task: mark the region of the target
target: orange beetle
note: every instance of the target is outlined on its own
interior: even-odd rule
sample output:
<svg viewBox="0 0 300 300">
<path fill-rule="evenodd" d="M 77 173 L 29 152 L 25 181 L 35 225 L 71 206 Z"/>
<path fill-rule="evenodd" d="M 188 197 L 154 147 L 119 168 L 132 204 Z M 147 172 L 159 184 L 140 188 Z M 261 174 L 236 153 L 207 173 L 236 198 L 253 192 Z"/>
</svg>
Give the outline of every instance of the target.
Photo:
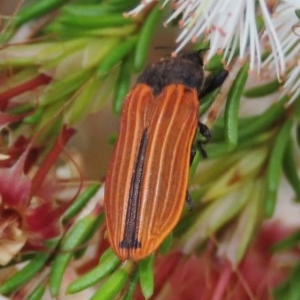
<svg viewBox="0 0 300 300">
<path fill-rule="evenodd" d="M 192 145 L 198 125 L 199 97 L 204 88 L 209 91 L 216 86 L 221 84 L 227 76 L 227 72 L 223 73 L 218 80 L 212 80 L 205 86 L 202 60 L 198 52 L 192 52 L 166 58 L 147 67 L 138 79 L 135 86 L 125 99 L 122 110 L 118 140 L 115 146 L 105 182 L 105 195 L 104 199 L 106 215 L 106 222 L 109 240 L 112 247 L 121 260 L 131 259 L 135 261 L 142 259 L 155 251 L 178 222 L 185 203 L 187 192 Z"/>
</svg>

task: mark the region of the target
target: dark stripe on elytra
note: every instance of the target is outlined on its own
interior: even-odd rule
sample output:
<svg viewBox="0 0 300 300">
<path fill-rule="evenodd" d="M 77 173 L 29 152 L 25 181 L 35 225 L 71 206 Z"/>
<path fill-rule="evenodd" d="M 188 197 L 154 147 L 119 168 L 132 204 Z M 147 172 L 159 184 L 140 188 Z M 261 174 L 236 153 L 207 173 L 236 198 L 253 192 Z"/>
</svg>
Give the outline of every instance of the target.
<svg viewBox="0 0 300 300">
<path fill-rule="evenodd" d="M 140 203 L 140 192 L 142 180 L 146 149 L 147 148 L 148 134 L 146 130 L 145 130 L 142 136 L 139 147 L 137 158 L 135 164 L 135 166 L 131 180 L 130 189 L 128 200 L 125 223 L 125 227 L 123 239 L 120 243 L 120 247 L 129 249 L 134 248 L 134 249 L 142 247 L 141 244 L 138 240 L 138 231 L 139 223 L 138 216 Z"/>
</svg>

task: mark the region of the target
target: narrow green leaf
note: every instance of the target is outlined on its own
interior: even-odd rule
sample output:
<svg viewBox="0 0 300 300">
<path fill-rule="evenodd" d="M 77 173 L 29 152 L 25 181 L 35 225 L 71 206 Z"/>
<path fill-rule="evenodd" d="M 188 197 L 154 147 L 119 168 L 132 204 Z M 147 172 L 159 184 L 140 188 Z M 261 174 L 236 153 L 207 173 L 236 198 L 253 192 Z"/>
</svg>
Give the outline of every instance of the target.
<svg viewBox="0 0 300 300">
<path fill-rule="evenodd" d="M 110 276 L 97 291 L 92 297 L 91 300 L 109 300 L 116 299 L 116 296 L 121 292 L 125 285 L 130 273 L 132 272 L 133 268 L 133 263 L 129 261 L 126 261 L 123 265 L 112 274 Z"/>
<path fill-rule="evenodd" d="M 207 191 L 203 197 L 202 202 L 205 201 L 205 202 L 219 199 L 232 191 L 237 189 L 241 185 L 248 179 L 251 179 L 260 173 L 265 164 L 266 160 L 268 156 L 269 152 L 267 147 L 260 147 L 251 150 L 244 153 L 243 157 L 238 160 L 225 171 L 221 176 L 215 178 L 214 183 Z"/>
<path fill-rule="evenodd" d="M 36 257 L 30 261 L 30 263 L 14 275 L 11 277 L 0 286 L 0 293 L 5 295 L 10 294 L 10 293 L 15 291 L 31 279 L 43 268 L 50 255 L 50 253 L 42 253 L 37 255 L 36 256 Z"/>
<path fill-rule="evenodd" d="M 63 124 L 63 118 L 62 114 L 58 115 L 57 113 L 61 108 L 61 104 L 60 102 L 56 102 L 51 105 L 44 107 L 43 113 L 37 123 L 33 124 L 35 125 L 35 131 L 39 133 L 36 139 L 36 143 L 38 144 L 42 143 L 44 145 L 45 141 L 50 142 L 53 138 L 57 136 L 62 128 Z"/>
<path fill-rule="evenodd" d="M 137 25 L 133 24 L 118 26 L 101 28 L 89 29 L 82 29 L 74 28 L 71 26 L 60 23 L 56 21 L 54 21 L 44 28 L 43 32 L 47 34 L 54 34 L 60 37 L 63 41 L 70 39 L 85 37 L 97 37 L 97 38 L 101 37 L 105 38 L 120 37 L 124 38 L 132 34 L 136 31 Z"/>
<path fill-rule="evenodd" d="M 242 212 L 240 213 L 238 218 L 237 225 L 234 235 L 232 238 L 233 242 L 235 241 L 237 245 L 236 252 L 232 257 L 232 261 L 237 265 L 242 261 L 248 249 L 248 247 L 252 239 L 255 234 L 255 229 L 257 226 L 259 219 L 261 205 L 262 193 L 262 184 L 259 180 L 254 181 L 254 188 L 252 188 L 253 193 L 249 192 L 248 201 Z M 229 248 L 228 255 L 232 254 Z"/>
<path fill-rule="evenodd" d="M 272 292 L 275 300 L 298 300 L 300 297 L 299 280 L 300 282 L 300 264 L 298 263 L 294 268 L 291 274 L 285 282 L 284 282 Z"/>
<path fill-rule="evenodd" d="M 82 192 L 78 197 L 67 210 L 64 215 L 63 217 L 63 221 L 68 221 L 76 215 L 77 215 L 77 213 L 81 211 L 81 210 L 97 192 L 99 190 L 100 186 L 99 182 L 91 185 Z"/>
<path fill-rule="evenodd" d="M 49 43 L 37 43 L 28 44 L 24 44 L 12 45 L 8 45 L 0 48 L 0 67 L 11 67 L 9 68 L 17 67 L 35 67 L 39 66 L 40 62 L 36 58 L 38 54 L 42 52 L 45 48 L 49 47 Z M 1 35 L 0 37 L 0 43 L 1 41 Z"/>
<path fill-rule="evenodd" d="M 209 71 L 219 70 L 223 68 L 223 54 L 215 54 L 208 62 L 206 66 L 205 64 L 205 69 Z"/>
<path fill-rule="evenodd" d="M 98 15 L 94 16 L 86 16 L 84 15 L 80 17 L 80 18 L 67 15 L 65 15 L 59 18 L 59 21 L 63 24 L 70 26 L 74 28 L 83 29 L 92 29 L 105 28 L 115 26 L 120 26 L 133 24 L 133 20 L 129 18 L 125 18 L 122 14 L 106 14 L 99 17 Z"/>
<path fill-rule="evenodd" d="M 283 164 L 285 174 L 296 195 L 296 201 L 299 202 L 300 200 L 300 179 L 298 175 L 298 171 L 296 162 L 294 158 L 293 147 L 292 141 L 290 137 L 289 139 L 285 150 Z"/>
<path fill-rule="evenodd" d="M 141 260 L 139 264 L 139 274 L 141 289 L 145 299 L 149 299 L 152 295 L 154 290 L 154 259 L 155 257 L 153 253 L 151 256 L 146 258 L 146 259 Z"/>
<path fill-rule="evenodd" d="M 300 241 L 300 231 L 297 231 L 295 232 L 286 238 L 283 239 L 278 242 L 272 246 L 271 250 L 275 252 L 279 251 L 283 251 L 288 250 L 299 245 Z"/>
<path fill-rule="evenodd" d="M 133 48 L 136 44 L 137 38 L 138 37 L 134 36 L 126 39 L 123 43 L 118 46 L 116 50 L 111 52 L 100 64 L 96 72 L 97 76 L 102 76 L 107 75 L 108 72 L 126 56 Z"/>
<path fill-rule="evenodd" d="M 209 43 L 209 41 L 205 40 L 201 39 L 203 40 L 201 40 L 197 43 L 196 44 L 194 48 L 195 50 L 200 52 L 200 51 L 202 52 L 203 50 L 203 52 L 208 50 L 210 46 Z"/>
<path fill-rule="evenodd" d="M 65 122 L 71 126 L 75 124 L 79 121 L 83 119 L 89 113 L 89 109 L 98 92 L 99 86 L 101 84 L 101 80 L 95 76 L 93 76 L 85 83 L 84 87 L 79 90 L 76 94 L 76 95 L 70 104 L 67 111 L 65 115 Z"/>
<path fill-rule="evenodd" d="M 274 104 L 263 113 L 257 116 L 246 118 L 240 120 L 239 131 L 239 139 L 246 138 L 244 137 L 254 136 L 267 129 L 278 122 L 278 120 L 285 110 L 284 106 L 286 102 L 288 99 L 288 97 L 283 97 L 281 100 Z"/>
<path fill-rule="evenodd" d="M 197 150 L 192 162 L 191 166 L 190 167 L 190 173 L 189 177 L 191 181 L 192 180 L 196 172 L 198 165 L 202 158 L 200 151 Z"/>
<path fill-rule="evenodd" d="M 278 80 L 274 80 L 274 81 L 258 86 L 252 88 L 245 91 L 244 94 L 245 97 L 252 98 L 262 97 L 270 94 L 277 91 L 281 87 L 282 83 L 281 84 Z"/>
<path fill-rule="evenodd" d="M 24 118 L 23 121 L 25 124 L 36 124 L 41 118 L 44 112 L 45 108 L 40 107 L 38 108 L 37 108 L 35 112 L 27 117 Z"/>
<path fill-rule="evenodd" d="M 63 101 L 65 97 L 66 97 L 83 85 L 86 80 L 91 76 L 89 71 L 81 71 L 74 74 L 72 74 L 68 77 L 67 78 L 58 80 L 51 83 L 43 94 L 40 100 L 41 107 L 47 106 L 47 105 L 51 104 L 56 101 Z"/>
<path fill-rule="evenodd" d="M 172 245 L 173 239 L 173 232 L 171 232 L 165 239 L 161 245 L 159 250 L 160 254 L 164 255 L 168 253 L 170 250 Z"/>
<path fill-rule="evenodd" d="M 157 7 L 154 7 L 144 23 L 139 34 L 134 59 L 134 67 L 135 71 L 139 72 L 144 68 L 147 58 L 149 47 L 152 37 L 155 28 L 159 21 L 160 15 L 161 17 L 162 11 L 159 4 L 155 6 Z"/>
<path fill-rule="evenodd" d="M 79 18 L 81 18 L 81 16 L 100 16 L 115 13 L 122 13 L 132 8 L 135 1 L 121 1 L 123 2 L 115 3 L 111 3 L 103 2 L 105 3 L 88 4 L 90 5 L 84 4 L 75 4 L 65 5 L 62 9 L 63 14 L 74 17 Z"/>
<path fill-rule="evenodd" d="M 296 133 L 296 140 L 299 148 L 300 144 L 300 124 L 297 124 Z"/>
<path fill-rule="evenodd" d="M 133 8 L 140 2 L 137 0 L 126 0 L 128 1 L 120 0 L 107 0 L 106 2 L 107 4 L 119 9 L 119 10 L 124 11 L 128 10 L 127 9 Z"/>
<path fill-rule="evenodd" d="M 234 165 L 235 165 L 242 159 L 243 159 L 246 153 L 241 151 L 242 152 L 237 152 L 227 157 L 225 161 L 224 158 L 222 158 L 216 159 L 212 165 L 209 163 L 202 166 L 201 171 L 199 170 L 195 174 L 193 178 L 191 178 L 191 186 L 199 185 L 201 186 L 214 185 L 216 181 L 217 180 Z M 205 174 L 205 176 L 202 175 Z"/>
<path fill-rule="evenodd" d="M 295 115 L 297 122 L 298 120 L 298 125 L 300 122 L 300 93 L 299 96 L 297 96 L 294 100 L 293 104 L 294 108 L 293 106 L 294 114 Z"/>
<path fill-rule="evenodd" d="M 10 109 L 7 109 L 7 113 L 14 115 L 21 114 L 23 114 L 28 113 L 35 110 L 36 106 L 35 104 L 31 103 L 24 103 Z"/>
<path fill-rule="evenodd" d="M 250 147 L 256 147 L 261 146 L 270 140 L 270 139 L 272 135 L 272 130 L 271 132 L 267 132 L 259 134 L 256 135 L 250 138 L 246 138 L 240 139 L 238 144 L 234 150 L 236 151 L 241 150 L 249 150 Z M 229 153 L 230 152 L 227 147 L 227 143 L 221 142 L 217 143 L 213 143 L 206 145 L 206 149 L 208 156 L 208 158 L 212 159 Z"/>
<path fill-rule="evenodd" d="M 219 92 L 219 89 L 217 89 L 207 95 L 204 96 L 203 99 L 200 99 L 200 116 L 201 116 L 206 113 L 209 108 L 216 98 Z"/>
<path fill-rule="evenodd" d="M 69 293 L 76 293 L 89 287 L 95 284 L 109 274 L 120 264 L 120 260 L 116 255 L 110 247 L 109 249 L 105 251 L 103 255 L 101 257 L 98 266 L 73 282 L 68 286 L 67 291 Z"/>
<path fill-rule="evenodd" d="M 86 250 L 88 245 L 87 243 L 89 240 L 95 233 L 103 223 L 105 219 L 105 216 L 103 212 L 99 214 L 93 224 L 90 230 L 84 238 L 81 244 L 86 245 L 86 247 L 82 247 L 75 252 L 74 254 L 74 258 L 77 259 L 83 256 Z"/>
<path fill-rule="evenodd" d="M 68 0 L 45 0 L 41 1 L 32 1 L 21 10 L 18 14 L 14 23 L 15 26 L 19 26 L 33 19 L 34 19 L 38 18 L 51 11 L 59 7 L 64 4 Z"/>
<path fill-rule="evenodd" d="M 26 266 L 6 280 L 5 282 L 1 284 L 0 289 L 0 294 L 8 295 L 9 294 L 16 291 L 19 288 L 26 283 L 36 275 L 44 266 L 51 255 L 52 253 L 49 249 L 54 249 L 57 244 L 59 240 L 58 238 L 47 243 L 48 248 L 49 246 L 48 252 L 40 253 L 35 256 Z"/>
<path fill-rule="evenodd" d="M 295 13 L 299 20 L 300 20 L 300 9 L 296 9 L 295 12 Z"/>
<path fill-rule="evenodd" d="M 111 134 L 108 138 L 107 141 L 107 143 L 110 145 L 114 145 L 116 142 L 118 138 L 118 134 L 116 133 Z"/>
<path fill-rule="evenodd" d="M 32 293 L 28 296 L 27 300 L 41 300 L 43 296 L 45 293 L 46 289 L 45 285 L 40 284 L 40 285 L 37 286 Z"/>
<path fill-rule="evenodd" d="M 123 300 L 133 300 L 136 288 L 139 278 L 139 272 L 136 270 L 133 275 L 129 283 L 126 295 L 125 295 Z"/>
<path fill-rule="evenodd" d="M 272 127 L 275 124 L 277 124 L 278 120 L 285 111 L 285 104 L 288 99 L 289 98 L 285 96 L 279 101 L 274 104 L 261 114 L 249 117 L 244 118 L 240 118 L 238 122 L 239 123 L 238 128 L 238 140 L 246 138 L 252 138 Z M 224 124 L 221 119 L 217 119 L 212 129 L 212 137 L 211 141 L 216 142 L 223 141 L 225 137 L 224 132 Z"/>
<path fill-rule="evenodd" d="M 90 113 L 96 113 L 106 104 L 108 100 L 110 100 L 113 94 L 115 87 L 117 79 L 118 73 L 118 68 L 114 68 L 106 75 L 108 76 L 103 76 L 101 79 L 101 85 L 100 85 L 96 96 L 93 101 L 89 110 Z"/>
<path fill-rule="evenodd" d="M 122 108 L 123 102 L 129 90 L 130 86 L 130 79 L 133 66 L 132 65 L 132 61 L 131 57 L 127 57 L 122 62 L 120 70 L 115 89 L 115 92 L 113 102 L 113 110 L 117 115 L 120 114 Z"/>
<path fill-rule="evenodd" d="M 56 296 L 58 294 L 61 284 L 63 275 L 68 264 L 72 257 L 74 253 L 75 248 L 79 246 L 85 239 L 85 238 L 93 228 L 94 222 L 98 219 L 94 216 L 86 216 L 77 222 L 67 233 L 63 240 L 62 239 L 60 250 L 61 252 L 56 255 L 51 267 L 49 282 L 50 291 L 52 296 Z"/>
<path fill-rule="evenodd" d="M 75 4 L 65 5 L 62 9 L 62 15 L 65 16 L 76 18 L 81 18 L 82 16 L 87 17 L 91 17 L 89 16 L 96 17 L 94 16 L 102 17 L 103 15 L 113 13 L 119 11 L 115 11 L 111 5 L 107 5 L 106 3 L 101 3 L 99 4 L 92 4 L 88 5 L 84 4 Z"/>
<path fill-rule="evenodd" d="M 249 66 L 247 64 L 242 67 L 237 75 L 229 92 L 228 98 L 226 103 L 224 116 L 225 134 L 228 149 L 230 150 L 236 147 L 238 140 L 238 118 L 240 101 L 243 91 L 245 85 L 248 77 L 248 72 Z"/>
<path fill-rule="evenodd" d="M 224 197 L 209 203 L 197 218 L 197 219 L 185 234 L 181 241 L 185 251 L 188 253 L 190 252 L 207 238 L 212 235 L 234 217 L 238 214 L 248 200 L 249 196 L 252 191 L 251 187 L 253 186 L 252 182 L 248 182 L 247 184 L 240 188 L 233 191 Z M 193 239 L 190 238 L 192 235 Z"/>
<path fill-rule="evenodd" d="M 259 220 L 262 196 L 262 180 L 254 180 L 249 182 L 246 190 L 248 198 L 243 209 L 239 213 L 235 220 L 233 220 L 229 227 L 225 232 L 224 236 L 220 242 L 219 253 L 223 256 L 227 258 L 234 265 L 232 266 L 237 266 L 242 260 L 248 248 L 249 244 L 253 237 L 255 229 Z"/>
<path fill-rule="evenodd" d="M 43 49 L 36 54 L 35 58 L 39 65 L 43 66 L 45 68 L 45 72 L 47 75 L 47 70 L 48 64 L 52 74 L 52 72 L 54 66 L 56 71 L 54 75 L 57 80 L 58 78 L 57 71 L 61 66 L 62 63 L 69 58 L 69 56 L 74 54 L 83 49 L 90 43 L 94 42 L 96 40 L 86 37 L 75 39 L 71 39 L 63 41 L 56 42 L 44 43 Z M 71 72 L 66 72 L 68 76 Z M 104 42 L 102 39 L 99 43 Z M 63 78 L 66 76 L 62 76 L 59 78 Z M 41 70 L 44 72 L 44 69 Z M 111 39 L 107 39 L 109 41 Z M 106 39 L 105 43 L 106 45 Z"/>
<path fill-rule="evenodd" d="M 213 159 L 221 156 L 224 155 L 229 152 L 228 147 L 226 142 L 221 142 L 217 143 L 211 143 L 207 145 L 206 146 L 206 152 L 209 159 Z"/>
<path fill-rule="evenodd" d="M 272 216 L 275 208 L 277 193 L 280 179 L 281 175 L 284 153 L 290 134 L 292 124 L 292 120 L 289 119 L 284 123 L 277 136 L 274 144 L 268 164 L 266 178 L 266 182 L 265 205 L 265 216 L 269 218 Z"/>
</svg>

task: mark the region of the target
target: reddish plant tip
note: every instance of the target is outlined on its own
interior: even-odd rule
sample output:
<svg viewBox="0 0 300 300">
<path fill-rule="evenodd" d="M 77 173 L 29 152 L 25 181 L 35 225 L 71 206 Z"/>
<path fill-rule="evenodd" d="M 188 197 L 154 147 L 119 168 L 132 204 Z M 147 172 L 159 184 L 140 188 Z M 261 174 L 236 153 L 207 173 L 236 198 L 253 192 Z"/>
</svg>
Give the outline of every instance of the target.
<svg viewBox="0 0 300 300">
<path fill-rule="evenodd" d="M 67 128 L 66 125 L 62 130 L 60 135 L 44 160 L 42 164 L 34 176 L 32 180 L 31 195 L 34 195 L 40 187 L 44 181 L 44 180 L 50 169 L 54 164 L 56 161 L 62 150 L 69 140 L 75 133 L 75 129 L 71 128 Z"/>
<path fill-rule="evenodd" d="M 29 91 L 39 86 L 49 84 L 53 78 L 49 76 L 44 74 L 38 74 L 37 76 L 31 79 L 13 87 L 6 90 L 1 93 L 0 94 L 0 109 L 5 109 L 10 99 L 27 91 Z"/>
</svg>

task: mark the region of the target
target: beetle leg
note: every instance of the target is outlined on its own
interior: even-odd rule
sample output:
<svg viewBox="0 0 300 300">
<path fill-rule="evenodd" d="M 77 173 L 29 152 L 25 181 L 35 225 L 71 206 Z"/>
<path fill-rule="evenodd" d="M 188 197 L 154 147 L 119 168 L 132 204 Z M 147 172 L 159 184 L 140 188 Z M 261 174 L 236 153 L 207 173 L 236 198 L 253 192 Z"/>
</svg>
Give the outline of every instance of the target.
<svg viewBox="0 0 300 300">
<path fill-rule="evenodd" d="M 207 143 L 211 137 L 211 133 L 209 128 L 204 124 L 200 122 L 198 122 L 198 128 L 199 132 L 204 138 L 204 140 L 198 140 L 196 143 L 197 146 L 200 151 L 203 158 L 207 158 L 207 154 L 203 146 L 203 145 Z"/>
<path fill-rule="evenodd" d="M 186 203 L 189 208 L 189 210 L 192 210 L 194 205 L 193 202 L 193 200 L 190 195 L 188 191 L 187 190 L 186 197 Z"/>
<path fill-rule="evenodd" d="M 197 145 L 202 157 L 205 158 L 207 158 L 207 154 L 203 146 L 204 143 L 201 141 L 197 141 L 197 143 L 196 141 Z"/>
<path fill-rule="evenodd" d="M 205 144 L 210 140 L 211 136 L 211 132 L 209 128 L 204 124 L 199 121 L 198 124 L 198 128 L 199 132 L 204 138 L 205 139 L 201 142 L 204 144 Z"/>
<path fill-rule="evenodd" d="M 214 75 L 213 74 L 209 76 L 206 78 L 203 86 L 201 89 L 199 94 L 200 98 L 201 98 L 207 94 L 208 94 L 222 85 L 228 75 L 228 71 L 224 69 L 218 73 Z"/>
</svg>

